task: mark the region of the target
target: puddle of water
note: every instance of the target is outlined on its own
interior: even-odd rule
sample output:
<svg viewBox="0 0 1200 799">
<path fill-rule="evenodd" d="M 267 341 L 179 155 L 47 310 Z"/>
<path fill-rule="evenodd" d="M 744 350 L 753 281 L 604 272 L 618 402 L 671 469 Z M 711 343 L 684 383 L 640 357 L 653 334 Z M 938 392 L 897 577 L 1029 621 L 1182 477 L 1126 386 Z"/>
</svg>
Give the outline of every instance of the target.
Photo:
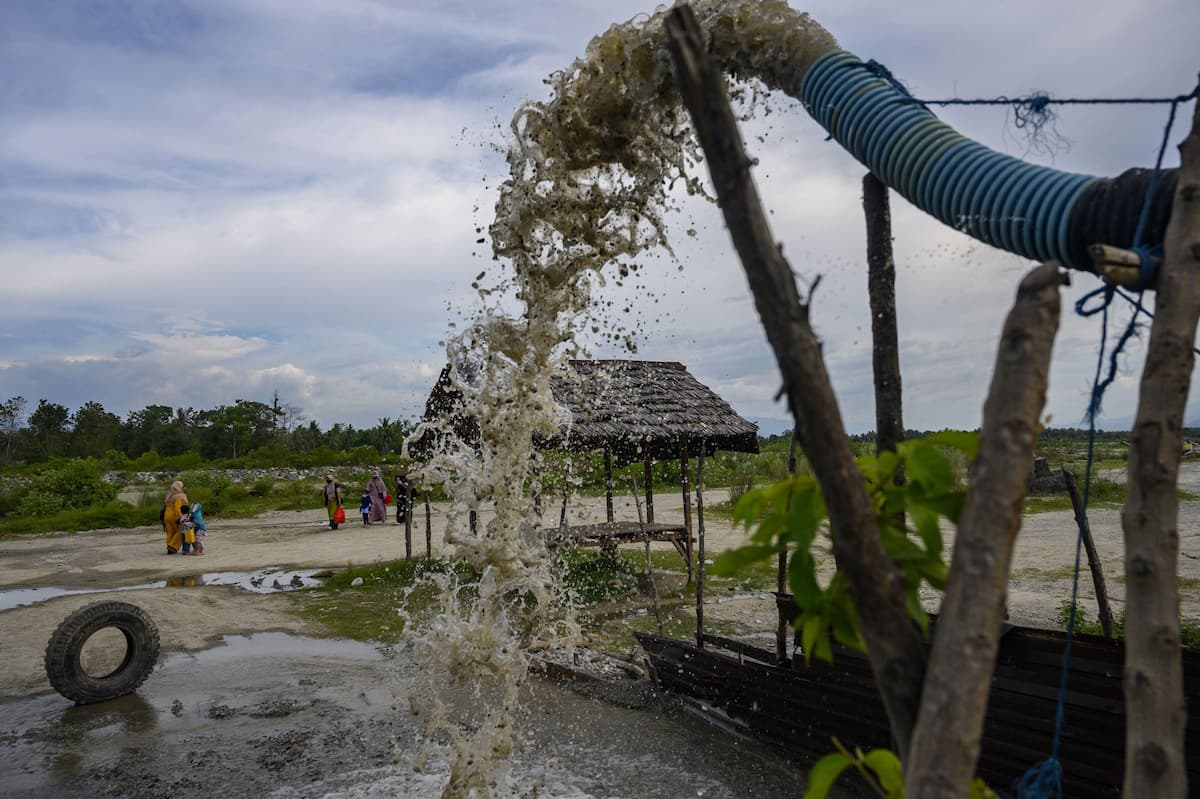
<svg viewBox="0 0 1200 799">
<path fill-rule="evenodd" d="M 0 612 L 34 605 L 61 596 L 170 587 L 231 586 L 254 593 L 264 594 L 317 586 L 322 583 L 322 578 L 312 577 L 321 569 L 286 570 L 281 567 L 268 567 L 250 572 L 221 572 L 182 576 L 175 576 L 152 582 L 113 587 L 71 588 L 48 586 L 0 590 Z"/>
<path fill-rule="evenodd" d="M 41 587 L 9 589 L 0 591 L 0 611 L 29 606 L 62 596 L 118 591 L 136 590 L 159 587 L 163 587 L 164 581 L 106 588 L 94 588 L 72 589 L 49 586 Z"/>
</svg>

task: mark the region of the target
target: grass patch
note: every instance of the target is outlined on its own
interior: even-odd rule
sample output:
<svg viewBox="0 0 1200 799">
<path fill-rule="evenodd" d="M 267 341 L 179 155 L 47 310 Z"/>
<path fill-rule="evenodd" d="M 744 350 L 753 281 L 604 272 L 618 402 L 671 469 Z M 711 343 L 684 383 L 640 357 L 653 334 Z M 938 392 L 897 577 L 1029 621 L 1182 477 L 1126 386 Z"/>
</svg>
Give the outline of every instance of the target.
<svg viewBox="0 0 1200 799">
<path fill-rule="evenodd" d="M 1180 622 L 1180 644 L 1183 649 L 1200 651 L 1200 619 L 1181 617 Z M 1075 631 L 1082 634 L 1099 636 L 1103 634 L 1098 618 L 1094 620 L 1089 617 L 1087 608 L 1080 604 L 1075 607 Z M 1122 640 L 1125 636 L 1126 612 L 1124 607 L 1115 616 L 1113 625 L 1115 638 Z M 1060 625 L 1065 629 L 1069 622 L 1071 606 L 1070 600 L 1063 600 L 1060 604 L 1057 619 Z"/>
<path fill-rule="evenodd" d="M 474 577 L 467 564 L 436 560 L 401 560 L 359 568 L 350 568 L 331 577 L 321 587 L 290 594 L 297 599 L 296 615 L 312 624 L 319 633 L 327 636 L 372 642 L 393 643 L 399 640 L 404 630 L 405 613 L 417 617 L 434 607 L 436 586 L 421 579 L 430 574 L 455 572 L 463 582 L 473 581 Z"/>
</svg>

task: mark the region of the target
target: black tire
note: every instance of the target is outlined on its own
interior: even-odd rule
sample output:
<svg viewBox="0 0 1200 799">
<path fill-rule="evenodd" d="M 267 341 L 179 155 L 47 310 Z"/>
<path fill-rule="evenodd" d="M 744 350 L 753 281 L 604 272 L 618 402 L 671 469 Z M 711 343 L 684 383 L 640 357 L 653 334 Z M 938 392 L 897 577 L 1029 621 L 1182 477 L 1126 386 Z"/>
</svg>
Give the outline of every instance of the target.
<svg viewBox="0 0 1200 799">
<path fill-rule="evenodd" d="M 122 602 L 106 601 L 91 604 L 78 609 L 69 615 L 52 634 L 45 651 L 45 669 L 52 687 L 65 697 L 79 704 L 88 704 L 108 700 L 131 693 L 147 679 L 157 662 L 160 645 L 157 628 L 148 615 L 138 606 Z M 93 634 L 110 627 L 115 627 L 123 633 L 128 648 L 120 665 L 108 675 L 97 677 L 90 675 L 82 668 L 80 657 L 85 644 Z"/>
</svg>

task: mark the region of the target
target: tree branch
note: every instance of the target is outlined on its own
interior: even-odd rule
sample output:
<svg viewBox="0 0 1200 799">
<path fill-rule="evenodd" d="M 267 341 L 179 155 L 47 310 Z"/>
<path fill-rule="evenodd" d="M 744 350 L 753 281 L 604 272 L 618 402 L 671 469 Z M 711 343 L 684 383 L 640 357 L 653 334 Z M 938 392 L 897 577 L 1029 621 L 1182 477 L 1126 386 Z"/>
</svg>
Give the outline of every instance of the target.
<svg viewBox="0 0 1200 799">
<path fill-rule="evenodd" d="M 1059 286 L 1066 280 L 1056 265 L 1045 264 L 1032 270 L 1021 282 L 1014 305 L 1005 322 L 984 412 L 979 452 L 972 468 L 971 483 L 956 535 L 947 585 L 940 612 L 922 694 L 921 708 L 906 766 L 906 797 L 957 799 L 967 795 L 974 772 L 1006 605 L 1007 585 L 1014 546 L 1022 517 L 1022 508 L 1047 389 L 1051 351 L 1060 318 Z"/>
<path fill-rule="evenodd" d="M 749 172 L 750 159 L 746 156 L 719 70 L 707 55 L 702 35 L 690 8 L 680 5 L 667 16 L 666 29 L 680 90 L 705 153 L 726 223 L 748 278 L 759 313 L 786 384 L 798 437 L 824 492 L 832 528 L 833 550 L 838 568 L 847 574 L 855 597 L 859 623 L 881 696 L 902 756 L 906 753 L 918 706 L 925 659 L 920 632 L 906 612 L 902 576 L 884 550 L 862 476 L 856 466 L 817 339 L 808 321 L 808 306 L 801 302 L 791 269 L 774 242 Z"/>
<path fill-rule="evenodd" d="M 1127 716 L 1124 796 L 1184 797 L 1188 794 L 1184 746 L 1187 711 L 1183 688 L 1179 630 L 1177 478 L 1182 449 L 1183 416 L 1194 360 L 1193 349 L 1200 308 L 1200 106 L 1198 102 L 1191 131 L 1181 146 L 1182 163 L 1165 241 L 1164 261 L 1158 278 L 1154 318 L 1140 386 L 1138 408 L 1130 439 L 1127 501 L 1122 516 L 1125 538 L 1126 614 L 1125 704 Z"/>
</svg>

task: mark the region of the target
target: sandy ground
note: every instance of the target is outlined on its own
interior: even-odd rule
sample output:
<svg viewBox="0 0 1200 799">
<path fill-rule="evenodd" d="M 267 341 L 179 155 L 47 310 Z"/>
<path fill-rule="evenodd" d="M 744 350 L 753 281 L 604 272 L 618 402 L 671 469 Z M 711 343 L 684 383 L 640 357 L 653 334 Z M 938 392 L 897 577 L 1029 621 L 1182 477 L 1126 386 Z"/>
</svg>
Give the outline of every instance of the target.
<svg viewBox="0 0 1200 799">
<path fill-rule="evenodd" d="M 405 555 L 404 527 L 390 523 L 366 528 L 355 522 L 328 531 L 322 510 L 272 513 L 250 520 L 212 519 L 204 557 L 167 556 L 158 528 L 101 531 L 0 542 L 0 604 L 30 589 L 87 591 L 0 611 L 0 710 L 10 721 L 0 729 L 0 796 L 206 796 L 215 782 L 236 794 L 294 796 L 338 795 L 333 775 L 348 768 L 369 768 L 388 761 L 396 734 L 395 690 L 386 696 L 378 686 L 393 679 L 395 658 L 380 660 L 353 645 L 327 653 L 315 639 L 293 637 L 309 631 L 288 609 L 293 601 L 286 593 L 256 594 L 230 586 L 126 588 L 219 573 L 251 572 L 270 567 L 308 571 L 401 558 Z M 138 695 L 90 709 L 77 708 L 51 691 L 42 668 L 43 650 L 52 631 L 71 610 L 98 599 L 119 599 L 139 604 L 158 623 L 165 655 Z M 1070 512 L 1027 515 L 1018 542 L 1010 593 L 1010 616 L 1017 623 L 1054 627 L 1059 604 L 1070 596 L 1075 530 Z M 706 619 L 752 632 L 768 647 L 776 624 L 770 596 L 736 591 L 707 597 Z M 1183 615 L 1200 618 L 1200 501 L 1186 501 L 1179 513 Z M 1091 525 L 1108 579 L 1108 591 L 1118 611 L 1124 599 L 1119 511 L 1092 511 Z M 706 518 L 706 546 L 710 555 L 744 540 L 726 520 Z M 583 498 L 569 504 L 569 524 L 603 520 L 603 498 Z M 682 498 L 673 493 L 654 497 L 659 521 L 680 520 Z M 434 504 L 431 517 L 433 550 L 441 552 L 446 507 Z M 1184 465 L 1182 486 L 1200 494 L 1200 463 Z M 413 542 L 415 554 L 424 554 L 424 510 L 418 507 Z M 617 518 L 637 519 L 632 499 L 618 497 Z M 229 644 L 249 634 L 272 645 L 239 649 Z M 1086 569 L 1080 588 L 1084 608 L 1094 608 Z M 715 785 L 707 796 L 757 795 Z M 226 650 L 231 654 L 211 668 L 205 659 Z M 546 518 L 558 521 L 559 505 L 549 503 Z M 234 765 L 211 772 L 213 758 Z M 323 788 L 309 794 L 294 787 L 309 784 Z M 708 492 L 706 503 L 724 499 L 722 492 Z M 275 640 L 262 634 L 290 633 Z M 201 780 L 179 774 L 209 774 Z"/>
<path fill-rule="evenodd" d="M 212 573 L 249 572 L 267 567 L 312 570 L 360 565 L 401 558 L 405 555 L 404 527 L 391 522 L 365 527 L 353 520 L 334 532 L 326 527 L 323 510 L 269 513 L 251 520 L 212 520 L 204 557 L 167 556 L 158 527 L 101 531 L 0 542 L 0 601 L 8 590 L 50 586 L 72 590 L 102 590 Z M 165 650 L 196 650 L 210 646 L 223 635 L 273 631 L 303 632 L 303 622 L 286 612 L 289 598 L 279 595 L 258 595 L 227 586 L 208 586 L 202 589 L 175 587 L 69 595 L 0 613 L 0 699 L 48 689 L 41 662 L 45 643 L 56 625 L 73 609 L 103 597 L 137 602 L 158 622 Z M 1015 623 L 1054 627 L 1060 603 L 1070 597 L 1076 533 L 1071 512 L 1052 512 L 1026 515 L 1018 542 L 1010 587 L 1010 616 Z M 1200 501 L 1184 501 L 1179 512 L 1183 616 L 1200 618 Z M 1118 510 L 1093 510 L 1089 519 L 1107 578 L 1108 593 L 1117 612 L 1123 606 L 1123 551 Z M 744 626 L 759 626 L 765 636 L 774 626 L 773 602 L 768 596 L 712 596 L 708 618 L 734 620 Z M 706 517 L 706 550 L 710 555 L 743 542 L 743 534 L 726 520 Z M 603 498 L 575 498 L 568 504 L 568 524 L 604 520 Z M 682 498 L 679 493 L 657 494 L 653 500 L 658 521 L 682 519 Z M 434 502 L 430 518 L 433 552 L 442 552 L 447 506 Z M 413 550 L 419 557 L 425 550 L 425 510 L 419 507 L 414 521 Z M 1186 463 L 1180 485 L 1200 494 L 1200 464 Z M 1080 582 L 1081 601 L 1094 619 L 1094 594 L 1086 566 Z M 629 496 L 616 498 L 616 518 L 637 519 L 637 511 Z M 545 518 L 557 521 L 560 505 L 548 503 Z M 706 493 L 707 504 L 728 497 L 722 490 Z M 485 526 L 491 515 L 484 510 L 479 521 Z M 927 602 L 935 610 L 936 596 Z M 947 530 L 947 549 L 953 542 Z"/>
</svg>

